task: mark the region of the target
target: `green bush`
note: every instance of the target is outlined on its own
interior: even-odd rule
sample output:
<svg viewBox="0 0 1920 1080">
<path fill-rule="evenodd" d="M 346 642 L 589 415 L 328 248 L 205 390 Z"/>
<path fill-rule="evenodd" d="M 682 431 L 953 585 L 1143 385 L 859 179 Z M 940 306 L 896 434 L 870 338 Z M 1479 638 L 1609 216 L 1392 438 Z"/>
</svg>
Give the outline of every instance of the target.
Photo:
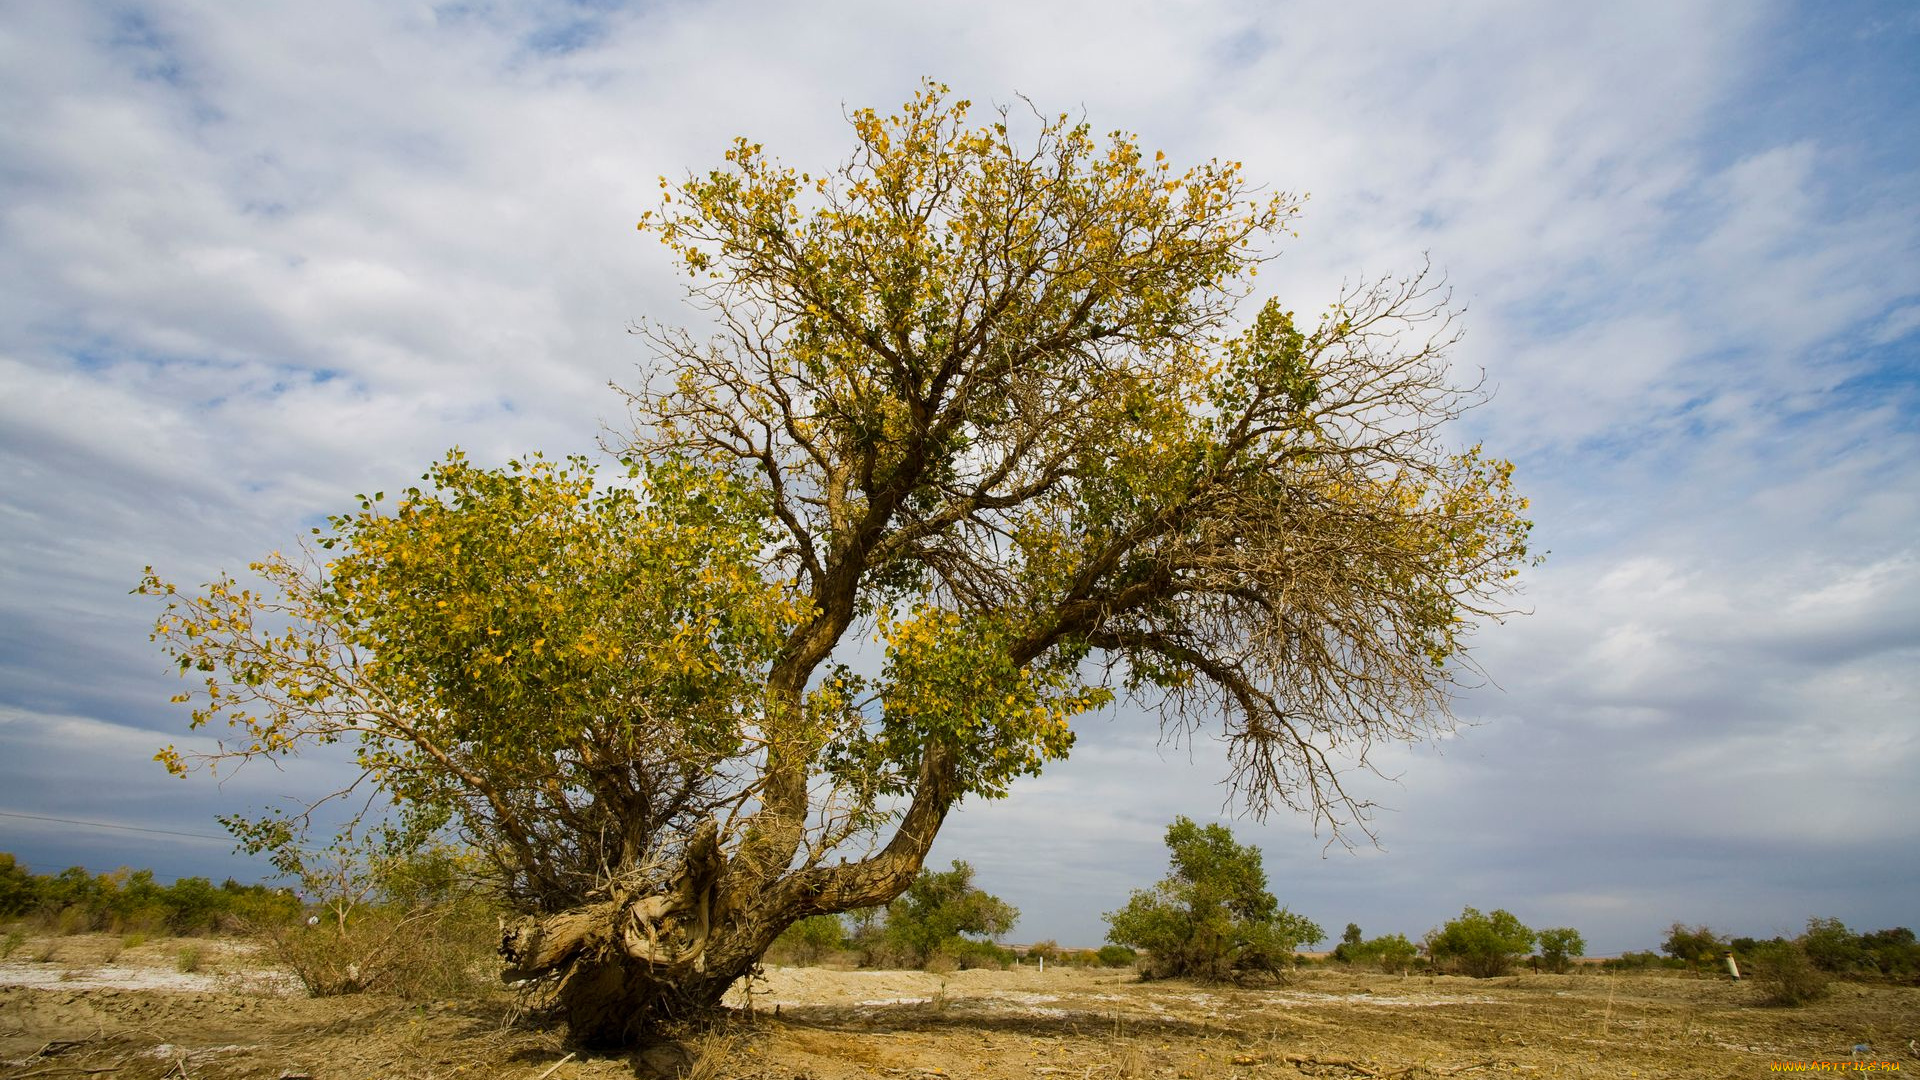
<svg viewBox="0 0 1920 1080">
<path fill-rule="evenodd" d="M 1462 974 L 1483 978 L 1510 973 L 1515 962 L 1531 953 L 1536 935 L 1509 912 L 1499 909 L 1485 915 L 1473 907 L 1466 907 L 1458 918 L 1429 934 L 1427 944 L 1429 956 L 1436 962 Z"/>
<path fill-rule="evenodd" d="M 1124 945 L 1108 944 L 1098 949 L 1096 954 L 1098 962 L 1101 966 L 1120 968 L 1133 966 L 1138 958 L 1137 951 Z"/>
<path fill-rule="evenodd" d="M 1626 952 L 1617 957 L 1606 960 L 1602 964 L 1603 970 L 1616 971 L 1643 971 L 1657 968 L 1674 967 L 1684 967 L 1684 962 L 1663 956 L 1650 950 L 1637 952 Z"/>
<path fill-rule="evenodd" d="M 1729 946 L 1724 939 L 1706 926 L 1688 927 L 1677 921 L 1671 926 L 1667 937 L 1661 947 L 1662 951 L 1685 965 L 1698 969 L 1709 967 L 1718 963 Z"/>
<path fill-rule="evenodd" d="M 1776 941 L 1761 944 L 1755 955 L 1750 958 L 1751 981 L 1763 992 L 1763 1002 L 1770 1004 L 1792 1007 L 1806 1004 L 1825 996 L 1829 989 L 1829 977 L 1814 962 L 1801 942 Z"/>
<path fill-rule="evenodd" d="M 38 880 L 10 853 L 0 852 L 0 918 L 13 918 L 39 910 Z"/>
<path fill-rule="evenodd" d="M 1870 958 L 1876 970 L 1884 977 L 1905 982 L 1920 978 L 1920 945 L 1913 930 L 1902 926 L 1861 935 L 1859 939 L 1861 946 Z"/>
<path fill-rule="evenodd" d="M 796 921 L 784 931 L 769 950 L 767 957 L 775 962 L 804 966 L 816 964 L 822 959 L 847 948 L 848 940 L 845 924 L 838 915 L 818 915 Z"/>
<path fill-rule="evenodd" d="M 1018 956 L 1012 951 L 987 942 L 955 937 L 937 948 L 937 954 L 952 963 L 961 970 L 981 969 L 996 970 L 1006 970 L 1017 964 Z"/>
<path fill-rule="evenodd" d="M 1401 973 L 1411 968 L 1418 956 L 1418 947 L 1402 934 L 1392 934 L 1358 942 L 1343 942 L 1335 951 L 1334 959 L 1358 967 L 1370 967 L 1388 973 Z"/>
</svg>

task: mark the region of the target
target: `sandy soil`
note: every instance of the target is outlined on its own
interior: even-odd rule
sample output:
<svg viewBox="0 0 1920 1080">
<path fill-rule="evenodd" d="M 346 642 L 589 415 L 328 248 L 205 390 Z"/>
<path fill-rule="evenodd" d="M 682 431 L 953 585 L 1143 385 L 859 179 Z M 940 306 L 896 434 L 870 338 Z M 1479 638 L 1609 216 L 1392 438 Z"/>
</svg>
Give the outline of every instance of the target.
<svg viewBox="0 0 1920 1080">
<path fill-rule="evenodd" d="M 1138 982 L 1129 972 L 1067 969 L 928 973 L 777 968 L 733 993 L 727 1018 L 676 1043 L 621 1057 L 573 1054 L 559 1031 L 518 1022 L 512 996 L 417 1006 L 376 996 L 307 999 L 238 943 L 161 941 L 123 950 L 112 939 L 83 936 L 30 942 L 0 966 L 0 1077 L 395 1078 L 508 1077 L 529 1080 L 682 1076 L 752 1080 L 849 1080 L 853 1078 L 1006 1078 L 1447 1077 L 1751 1077 L 1769 1074 L 1772 1062 L 1897 1062 L 1904 1073 L 1920 1069 L 1920 989 L 1842 985 L 1820 1005 L 1791 1010 L 1757 1006 L 1753 988 L 1716 979 L 1586 974 L 1484 980 L 1358 975 L 1315 968 L 1283 987 L 1243 988 Z M 182 948 L 201 949 L 199 971 L 179 972 Z"/>
</svg>

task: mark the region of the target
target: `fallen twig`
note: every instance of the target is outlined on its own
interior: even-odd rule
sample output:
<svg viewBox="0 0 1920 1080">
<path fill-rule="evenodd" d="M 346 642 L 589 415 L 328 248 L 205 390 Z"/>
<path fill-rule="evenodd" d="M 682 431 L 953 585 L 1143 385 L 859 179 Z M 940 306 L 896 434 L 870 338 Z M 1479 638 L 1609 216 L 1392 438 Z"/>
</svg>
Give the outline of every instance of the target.
<svg viewBox="0 0 1920 1080">
<path fill-rule="evenodd" d="M 570 1051 L 558 1061 L 541 1073 L 535 1080 L 545 1080 L 549 1077 L 568 1061 L 575 1057 L 575 1052 Z"/>
</svg>

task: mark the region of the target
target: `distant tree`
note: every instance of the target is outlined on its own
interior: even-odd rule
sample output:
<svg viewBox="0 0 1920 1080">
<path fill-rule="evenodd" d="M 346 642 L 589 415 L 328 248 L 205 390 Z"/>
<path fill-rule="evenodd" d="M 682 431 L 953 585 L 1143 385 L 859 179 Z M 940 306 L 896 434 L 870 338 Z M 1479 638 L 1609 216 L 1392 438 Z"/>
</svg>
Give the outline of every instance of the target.
<svg viewBox="0 0 1920 1080">
<path fill-rule="evenodd" d="M 1844 975 L 1874 970 L 1875 964 L 1858 936 L 1848 929 L 1842 921 L 1836 918 L 1816 918 L 1809 919 L 1806 930 L 1800 942 L 1811 964 L 1826 972 Z"/>
<path fill-rule="evenodd" d="M 1463 974 L 1484 978 L 1505 974 L 1511 970 L 1515 962 L 1531 952 L 1537 936 L 1509 912 L 1499 909 L 1485 915 L 1473 907 L 1466 907 L 1460 916 L 1428 936 L 1429 954 L 1435 962 L 1447 965 Z"/>
<path fill-rule="evenodd" d="M 1562 974 L 1571 969 L 1572 958 L 1584 956 L 1585 940 L 1576 929 L 1569 927 L 1543 929 L 1537 932 L 1542 963 L 1551 971 Z"/>
<path fill-rule="evenodd" d="M 802 919 L 792 924 L 777 940 L 774 952 L 783 954 L 794 963 L 809 965 L 847 946 L 847 928 L 839 915 L 818 915 Z"/>
<path fill-rule="evenodd" d="M 1223 979 L 1250 971 L 1277 975 L 1292 962 L 1295 949 L 1324 939 L 1320 926 L 1281 907 L 1268 889 L 1259 848 L 1234 842 L 1230 829 L 1217 824 L 1201 827 L 1183 815 L 1168 828 L 1166 842 L 1171 854 L 1171 873 L 1152 890 L 1135 890 L 1126 906 L 1104 916 L 1110 926 L 1108 940 L 1146 952 L 1148 975 Z"/>
<path fill-rule="evenodd" d="M 1676 921 L 1670 928 L 1669 933 L 1661 948 L 1668 955 L 1695 967 L 1707 966 L 1717 962 L 1727 947 L 1725 939 L 1705 925 L 1690 928 Z"/>
<path fill-rule="evenodd" d="M 887 907 L 884 936 L 916 966 L 923 965 L 941 948 L 959 946 L 967 936 L 989 940 L 1007 933 L 1018 922 L 1019 910 L 974 885 L 975 871 L 968 863 L 956 860 L 949 871 L 922 870 L 910 887 Z"/>
<path fill-rule="evenodd" d="M 0 852 L 0 917 L 10 917 L 28 914 L 36 908 L 39 902 L 37 881 L 26 865 L 18 862 L 13 854 Z"/>
<path fill-rule="evenodd" d="M 1355 962 L 1354 950 L 1363 943 L 1363 933 L 1358 924 L 1349 922 L 1342 935 L 1341 943 L 1337 945 L 1332 955 L 1333 960 L 1348 963 Z"/>
<path fill-rule="evenodd" d="M 1913 930 L 1902 926 L 1861 935 L 1859 941 L 1880 974 L 1889 978 L 1909 980 L 1920 974 L 1920 945 Z"/>
</svg>

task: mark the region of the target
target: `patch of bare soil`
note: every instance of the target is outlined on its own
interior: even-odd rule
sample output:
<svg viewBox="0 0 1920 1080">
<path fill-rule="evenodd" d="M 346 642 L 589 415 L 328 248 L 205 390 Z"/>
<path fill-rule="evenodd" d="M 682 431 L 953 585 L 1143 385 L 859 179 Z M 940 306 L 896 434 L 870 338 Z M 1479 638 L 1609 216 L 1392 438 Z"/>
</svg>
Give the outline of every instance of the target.
<svg viewBox="0 0 1920 1080">
<path fill-rule="evenodd" d="M 256 954 L 228 948 L 203 972 L 213 983 L 175 981 L 179 942 L 158 943 L 88 966 L 89 942 L 59 938 L 67 958 L 32 959 L 33 943 L 0 966 L 0 1076 L 147 1078 L 396 1078 L 507 1077 L 528 1080 L 683 1076 L 712 1080 L 848 1080 L 852 1078 L 1244 1078 L 1743 1077 L 1768 1075 L 1774 1062 L 1894 1062 L 1907 1072 L 1919 1068 L 1920 989 L 1838 985 L 1829 1000 L 1799 1010 L 1762 1007 L 1753 987 L 1717 979 L 1585 974 L 1484 980 L 1347 974 L 1315 968 L 1281 987 L 1222 987 L 1136 980 L 1131 973 L 1066 969 L 929 973 L 776 968 L 732 993 L 725 1016 L 678 1042 L 619 1057 L 576 1054 L 558 1031 L 514 1023 L 510 996 L 421 1006 L 373 996 L 313 1000 L 287 990 Z M 150 972 L 135 988 L 111 985 L 116 967 Z M 53 968 L 70 979 L 14 976 L 22 968 Z"/>
</svg>

